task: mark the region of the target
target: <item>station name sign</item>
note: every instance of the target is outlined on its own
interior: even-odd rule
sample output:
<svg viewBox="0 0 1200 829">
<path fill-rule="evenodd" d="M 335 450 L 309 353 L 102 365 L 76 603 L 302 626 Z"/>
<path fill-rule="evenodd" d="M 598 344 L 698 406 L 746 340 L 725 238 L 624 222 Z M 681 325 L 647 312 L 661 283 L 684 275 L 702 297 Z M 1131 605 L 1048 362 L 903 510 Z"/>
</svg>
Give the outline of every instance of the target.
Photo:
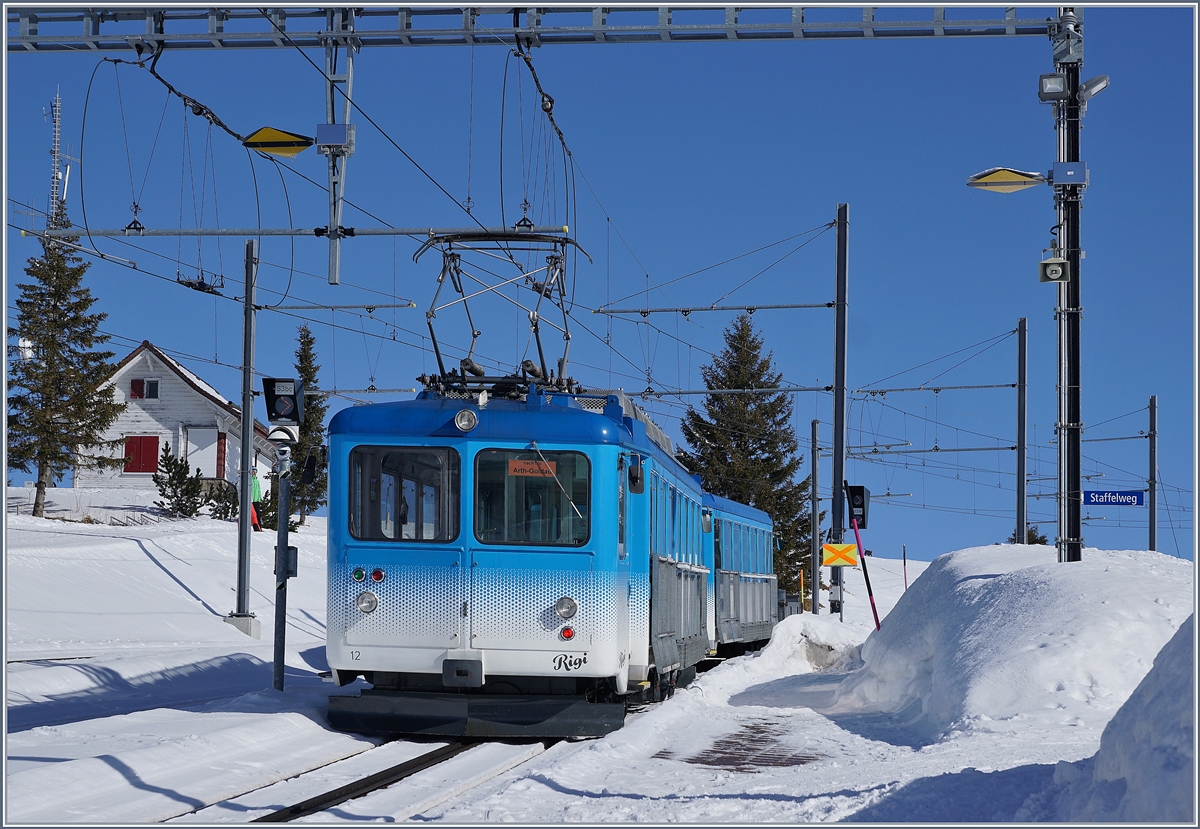
<svg viewBox="0 0 1200 829">
<path fill-rule="evenodd" d="M 1145 493 L 1141 491 L 1084 491 L 1083 496 L 1083 505 L 1088 506 L 1118 505 L 1125 506 L 1142 506 L 1145 502 Z"/>
</svg>

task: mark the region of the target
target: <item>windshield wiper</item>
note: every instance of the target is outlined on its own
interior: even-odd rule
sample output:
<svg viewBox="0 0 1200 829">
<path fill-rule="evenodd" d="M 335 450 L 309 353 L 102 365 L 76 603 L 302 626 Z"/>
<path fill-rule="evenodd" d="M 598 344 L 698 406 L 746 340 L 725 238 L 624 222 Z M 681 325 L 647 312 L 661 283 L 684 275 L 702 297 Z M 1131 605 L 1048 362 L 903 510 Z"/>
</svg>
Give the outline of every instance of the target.
<svg viewBox="0 0 1200 829">
<path fill-rule="evenodd" d="M 546 465 L 547 470 L 549 470 L 556 483 L 567 499 L 575 513 L 582 521 L 584 517 L 569 494 L 566 489 L 558 478 L 556 473 L 537 445 L 536 441 L 531 442 L 532 447 Z"/>
</svg>

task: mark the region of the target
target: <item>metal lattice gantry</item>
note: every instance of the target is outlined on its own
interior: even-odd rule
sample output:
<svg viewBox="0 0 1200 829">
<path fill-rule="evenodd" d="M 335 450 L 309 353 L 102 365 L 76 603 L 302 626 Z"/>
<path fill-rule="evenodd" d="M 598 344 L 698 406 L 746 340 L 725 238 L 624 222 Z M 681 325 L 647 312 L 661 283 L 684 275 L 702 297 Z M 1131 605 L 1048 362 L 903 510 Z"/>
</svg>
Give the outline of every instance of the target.
<svg viewBox="0 0 1200 829">
<path fill-rule="evenodd" d="M 885 16 L 904 15 L 906 19 L 880 19 L 875 7 L 812 10 L 801 6 L 747 9 L 735 7 L 547 7 L 486 6 L 459 8 L 382 7 L 273 8 L 161 8 L 18 6 L 7 7 L 7 49 L 10 54 L 135 52 L 139 61 L 156 61 L 165 51 L 244 48 L 322 49 L 325 57 L 323 70 L 326 96 L 326 124 L 318 125 L 315 144 L 328 163 L 329 224 L 320 231 L 329 241 L 329 283 L 339 283 L 341 241 L 355 231 L 342 225 L 347 165 L 355 147 L 355 125 L 351 123 L 355 52 L 366 46 L 518 45 L 527 48 L 553 44 L 698 42 L 913 37 L 1009 36 L 1050 35 L 1057 29 L 1054 20 L 1020 19 L 1015 8 L 1007 8 L 1002 19 L 972 19 L 973 10 L 920 9 L 888 10 Z"/>
<path fill-rule="evenodd" d="M 766 8 L 655 6 L 621 8 L 480 6 L 472 8 L 371 7 L 353 9 L 353 31 L 349 36 L 344 25 L 330 24 L 330 8 L 274 8 L 263 14 L 256 8 L 168 8 L 8 6 L 7 50 L 11 53 L 76 51 L 97 52 L 149 49 L 295 48 L 325 48 L 331 42 L 351 38 L 354 46 L 512 45 L 519 36 L 527 45 L 829 39 L 1048 35 L 1053 21 L 1018 17 L 1018 8 L 1007 8 L 1003 18 L 975 19 L 975 9 L 932 8 L 894 10 L 912 17 L 904 20 L 879 19 L 876 7 L 821 10 L 820 16 L 802 6 Z"/>
</svg>

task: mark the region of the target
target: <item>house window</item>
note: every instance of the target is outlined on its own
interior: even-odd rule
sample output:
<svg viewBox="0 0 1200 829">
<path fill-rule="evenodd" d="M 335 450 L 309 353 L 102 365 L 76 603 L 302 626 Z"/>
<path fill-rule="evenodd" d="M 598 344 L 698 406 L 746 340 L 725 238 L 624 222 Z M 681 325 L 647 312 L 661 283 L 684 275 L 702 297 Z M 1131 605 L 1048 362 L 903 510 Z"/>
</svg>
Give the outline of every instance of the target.
<svg viewBox="0 0 1200 829">
<path fill-rule="evenodd" d="M 158 449 L 158 436 L 126 436 L 125 441 L 125 456 L 126 462 L 123 471 L 127 473 L 153 473 L 157 471 Z"/>
<path fill-rule="evenodd" d="M 129 399 L 159 399 L 159 379 L 139 378 L 130 380 L 130 390 Z"/>
</svg>

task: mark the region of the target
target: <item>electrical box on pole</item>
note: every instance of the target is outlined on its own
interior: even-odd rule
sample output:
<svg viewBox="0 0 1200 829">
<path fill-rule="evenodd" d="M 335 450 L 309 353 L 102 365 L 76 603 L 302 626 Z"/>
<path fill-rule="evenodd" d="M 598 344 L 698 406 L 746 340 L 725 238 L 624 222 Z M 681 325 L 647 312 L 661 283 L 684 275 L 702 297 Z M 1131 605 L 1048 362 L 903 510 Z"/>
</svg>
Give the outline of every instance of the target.
<svg viewBox="0 0 1200 829">
<path fill-rule="evenodd" d="M 281 574 L 277 569 L 272 573 L 278 578 L 296 578 L 298 574 L 298 548 L 290 545 L 286 549 L 285 566 L 285 571 Z M 280 560 L 278 545 L 275 549 L 277 567 Z"/>
</svg>

